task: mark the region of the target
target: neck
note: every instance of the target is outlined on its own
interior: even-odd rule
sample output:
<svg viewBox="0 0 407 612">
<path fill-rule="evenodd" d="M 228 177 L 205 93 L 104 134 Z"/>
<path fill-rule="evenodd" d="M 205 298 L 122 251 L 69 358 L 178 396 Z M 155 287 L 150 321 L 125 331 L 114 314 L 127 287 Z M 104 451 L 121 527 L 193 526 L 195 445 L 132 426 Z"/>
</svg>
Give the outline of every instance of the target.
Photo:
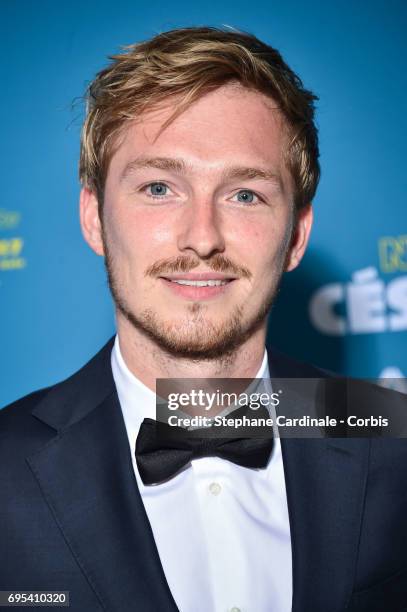
<svg viewBox="0 0 407 612">
<path fill-rule="evenodd" d="M 131 323 L 122 317 L 117 316 L 117 327 L 121 353 L 128 368 L 142 383 L 155 392 L 157 378 L 251 378 L 255 377 L 262 363 L 265 348 L 266 322 L 246 341 L 231 354 L 212 360 L 199 360 L 174 357 L 163 350 L 151 339 L 139 330 L 135 329 Z"/>
</svg>

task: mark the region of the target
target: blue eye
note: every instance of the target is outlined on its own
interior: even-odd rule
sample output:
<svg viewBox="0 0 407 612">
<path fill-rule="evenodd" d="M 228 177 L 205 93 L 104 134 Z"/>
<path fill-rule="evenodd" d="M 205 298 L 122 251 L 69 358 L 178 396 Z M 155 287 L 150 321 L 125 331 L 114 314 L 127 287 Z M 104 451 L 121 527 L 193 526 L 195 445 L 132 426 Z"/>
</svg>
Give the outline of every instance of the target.
<svg viewBox="0 0 407 612">
<path fill-rule="evenodd" d="M 241 190 L 235 195 L 237 196 L 237 200 L 242 203 L 253 203 L 254 201 L 255 195 L 252 191 L 248 190 Z"/>
<path fill-rule="evenodd" d="M 168 186 L 163 183 L 156 182 L 158 183 L 152 183 L 146 188 L 150 191 L 149 195 L 157 197 L 163 196 L 167 195 Z"/>
</svg>

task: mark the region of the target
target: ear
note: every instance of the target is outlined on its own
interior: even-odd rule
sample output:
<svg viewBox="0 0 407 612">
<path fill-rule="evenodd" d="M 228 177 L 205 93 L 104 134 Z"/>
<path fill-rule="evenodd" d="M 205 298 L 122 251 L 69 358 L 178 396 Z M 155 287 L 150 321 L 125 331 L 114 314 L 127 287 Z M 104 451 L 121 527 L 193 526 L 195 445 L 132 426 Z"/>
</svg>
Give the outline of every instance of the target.
<svg viewBox="0 0 407 612">
<path fill-rule="evenodd" d="M 88 188 L 84 187 L 81 191 L 80 196 L 80 222 L 83 235 L 86 241 L 91 248 L 97 255 L 104 256 L 104 252 L 102 236 L 102 228 L 99 213 L 98 201 L 96 195 Z"/>
<path fill-rule="evenodd" d="M 312 205 L 311 203 L 301 208 L 297 215 L 297 221 L 293 237 L 292 238 L 291 245 L 287 256 L 286 265 L 286 271 L 292 271 L 298 266 L 305 252 L 309 240 L 313 219 L 313 212 Z"/>
</svg>

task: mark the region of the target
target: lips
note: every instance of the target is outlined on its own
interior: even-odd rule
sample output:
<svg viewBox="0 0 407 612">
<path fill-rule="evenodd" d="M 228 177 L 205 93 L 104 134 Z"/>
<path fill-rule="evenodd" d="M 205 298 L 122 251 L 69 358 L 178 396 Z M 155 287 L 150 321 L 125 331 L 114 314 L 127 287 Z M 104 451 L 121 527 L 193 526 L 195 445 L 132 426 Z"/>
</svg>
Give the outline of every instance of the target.
<svg viewBox="0 0 407 612">
<path fill-rule="evenodd" d="M 166 280 L 179 282 L 182 281 L 190 282 L 209 281 L 219 281 L 226 282 L 237 279 L 237 276 L 216 272 L 212 272 L 207 272 L 183 273 L 171 274 L 167 274 L 160 276 Z"/>
<path fill-rule="evenodd" d="M 200 273 L 183 273 L 160 276 L 161 281 L 178 296 L 195 301 L 200 300 L 204 300 L 216 297 L 224 293 L 237 277 L 228 276 L 224 274 L 212 272 L 204 272 Z"/>
<path fill-rule="evenodd" d="M 178 279 L 180 280 L 171 279 L 171 282 L 178 284 L 187 286 L 200 287 L 210 287 L 226 285 L 231 280 L 213 280 L 215 279 L 207 280 L 201 280 L 193 281 L 195 280 Z"/>
</svg>

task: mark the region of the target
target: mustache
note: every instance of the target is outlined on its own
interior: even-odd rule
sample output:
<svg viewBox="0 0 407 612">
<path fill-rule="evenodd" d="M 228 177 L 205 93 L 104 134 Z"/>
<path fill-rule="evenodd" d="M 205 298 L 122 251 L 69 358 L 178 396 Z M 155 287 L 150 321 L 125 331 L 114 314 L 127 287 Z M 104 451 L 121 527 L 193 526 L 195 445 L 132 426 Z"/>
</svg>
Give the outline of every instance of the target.
<svg viewBox="0 0 407 612">
<path fill-rule="evenodd" d="M 174 258 L 160 260 L 148 267 L 145 272 L 145 276 L 151 276 L 153 277 L 162 276 L 167 273 L 171 273 L 188 272 L 200 266 L 203 261 L 198 259 L 180 255 Z M 221 254 L 217 254 L 209 259 L 204 259 L 205 268 L 209 268 L 210 270 L 227 274 L 231 274 L 238 277 L 250 279 L 253 274 L 246 268 L 239 265 Z"/>
</svg>

